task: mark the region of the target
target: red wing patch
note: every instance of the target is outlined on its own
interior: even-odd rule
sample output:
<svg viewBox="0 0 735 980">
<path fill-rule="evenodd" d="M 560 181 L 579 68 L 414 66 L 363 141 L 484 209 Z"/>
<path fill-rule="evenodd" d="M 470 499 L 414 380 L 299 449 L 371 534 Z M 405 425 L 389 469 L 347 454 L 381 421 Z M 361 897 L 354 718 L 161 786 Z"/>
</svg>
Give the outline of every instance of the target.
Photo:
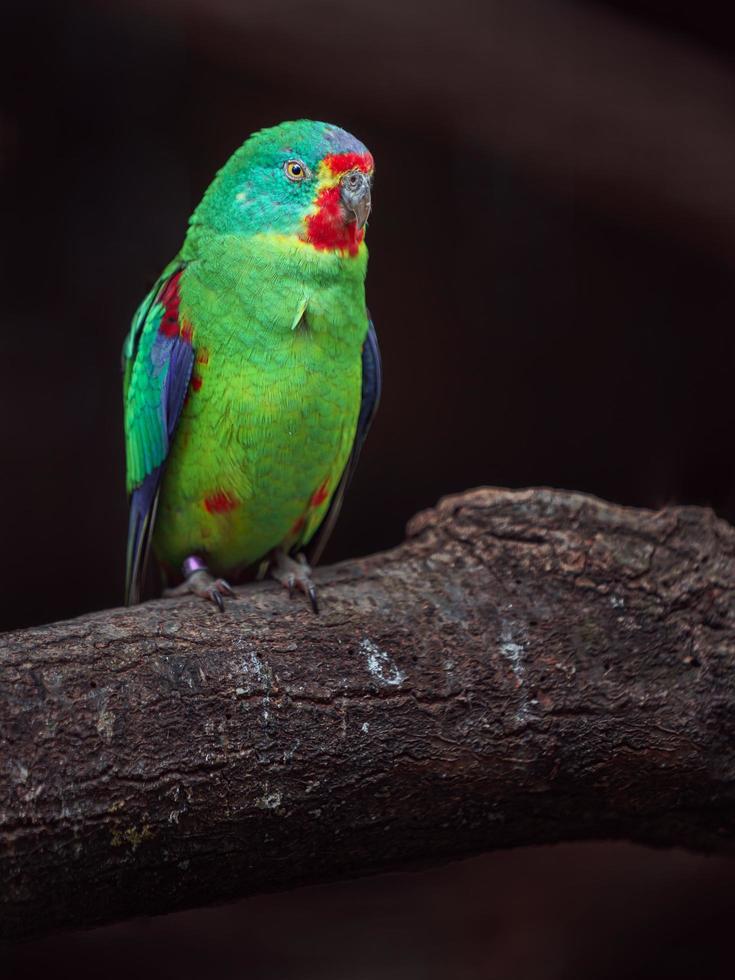
<svg viewBox="0 0 735 980">
<path fill-rule="evenodd" d="M 169 337 L 177 336 L 180 330 L 179 317 L 179 280 L 182 272 L 180 270 L 166 282 L 158 297 L 158 301 L 162 304 L 164 311 L 159 326 L 159 332 Z"/>
<path fill-rule="evenodd" d="M 183 270 L 178 270 L 165 284 L 158 296 L 158 301 L 163 305 L 163 314 L 158 328 L 160 333 L 171 338 L 178 336 L 187 343 L 192 344 L 193 326 L 187 321 L 181 321 L 179 308 L 180 304 L 179 282 Z"/>
</svg>

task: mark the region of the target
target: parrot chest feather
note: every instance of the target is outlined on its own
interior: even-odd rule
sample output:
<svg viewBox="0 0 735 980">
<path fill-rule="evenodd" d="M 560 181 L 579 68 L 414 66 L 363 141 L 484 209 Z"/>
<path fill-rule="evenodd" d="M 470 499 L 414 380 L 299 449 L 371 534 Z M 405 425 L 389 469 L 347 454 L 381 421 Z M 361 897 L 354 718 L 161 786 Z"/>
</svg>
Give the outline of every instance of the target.
<svg viewBox="0 0 735 980">
<path fill-rule="evenodd" d="M 196 360 L 190 389 L 173 442 L 161 490 L 154 548 L 159 558 L 176 568 L 189 553 L 204 554 L 215 574 L 230 573 L 258 561 L 274 547 L 306 544 L 323 519 L 348 459 L 355 434 L 361 394 L 361 350 L 367 327 L 362 291 L 342 282 L 304 283 L 303 274 L 281 275 L 258 285 L 241 276 L 237 289 L 223 289 L 196 269 L 186 269 L 181 306 L 192 325 Z"/>
</svg>

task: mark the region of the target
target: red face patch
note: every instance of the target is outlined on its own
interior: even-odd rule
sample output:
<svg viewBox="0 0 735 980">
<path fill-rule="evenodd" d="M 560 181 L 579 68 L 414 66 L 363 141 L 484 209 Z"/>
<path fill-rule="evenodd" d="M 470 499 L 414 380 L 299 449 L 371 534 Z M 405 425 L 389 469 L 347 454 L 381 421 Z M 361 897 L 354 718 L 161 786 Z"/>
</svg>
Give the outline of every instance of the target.
<svg viewBox="0 0 735 980">
<path fill-rule="evenodd" d="M 344 250 L 352 256 L 356 255 L 364 236 L 363 230 L 358 231 L 355 218 L 346 222 L 341 203 L 339 187 L 330 187 L 322 190 L 317 197 L 316 204 L 318 209 L 316 213 L 306 218 L 307 231 L 303 239 L 319 250 Z"/>
<path fill-rule="evenodd" d="M 356 169 L 366 173 L 371 172 L 374 168 L 374 163 L 372 155 L 368 152 L 361 154 L 353 152 L 348 152 L 337 154 L 329 154 L 324 158 L 324 162 L 328 167 L 333 175 L 338 175 Z"/>
<path fill-rule="evenodd" d="M 315 202 L 317 211 L 306 218 L 306 233 L 300 237 L 318 250 L 339 250 L 355 256 L 364 237 L 364 229 L 358 230 L 355 218 L 349 218 L 342 206 L 339 186 L 325 187 L 318 194 Z M 323 163 L 334 177 L 356 170 L 366 173 L 371 173 L 374 166 L 373 156 L 369 153 L 346 152 L 324 156 Z"/>
</svg>

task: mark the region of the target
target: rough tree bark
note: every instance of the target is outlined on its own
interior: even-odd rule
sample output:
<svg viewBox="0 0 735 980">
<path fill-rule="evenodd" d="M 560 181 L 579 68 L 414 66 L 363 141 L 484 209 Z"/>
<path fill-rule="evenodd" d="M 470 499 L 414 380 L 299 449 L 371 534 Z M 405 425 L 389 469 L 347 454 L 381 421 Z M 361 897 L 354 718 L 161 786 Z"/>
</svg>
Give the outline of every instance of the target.
<svg viewBox="0 0 735 980">
<path fill-rule="evenodd" d="M 672 508 L 654 512 L 620 508 L 583 495 L 537 490 L 515 492 L 483 489 L 450 498 L 412 520 L 406 543 L 392 551 L 319 571 L 323 613 L 318 617 L 271 583 L 247 588 L 222 616 L 200 601 L 179 598 L 106 612 L 0 637 L 0 878 L 1 934 L 7 938 L 231 899 L 250 892 L 446 859 L 496 847 L 584 838 L 626 838 L 653 844 L 729 850 L 735 833 L 735 530 L 704 509 Z"/>
</svg>

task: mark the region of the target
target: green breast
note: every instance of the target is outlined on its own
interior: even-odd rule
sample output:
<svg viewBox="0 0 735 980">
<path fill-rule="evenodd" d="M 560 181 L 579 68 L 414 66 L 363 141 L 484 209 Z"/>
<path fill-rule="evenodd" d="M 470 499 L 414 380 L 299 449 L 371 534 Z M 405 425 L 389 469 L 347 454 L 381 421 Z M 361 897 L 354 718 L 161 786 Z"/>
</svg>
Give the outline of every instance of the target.
<svg viewBox="0 0 735 980">
<path fill-rule="evenodd" d="M 177 568 L 188 554 L 204 555 L 215 574 L 224 574 L 252 564 L 279 545 L 289 547 L 307 542 L 322 521 L 352 448 L 361 398 L 361 352 L 367 329 L 364 293 L 365 247 L 353 258 L 319 252 L 294 240 L 263 236 L 249 241 L 221 236 L 197 245 L 196 253 L 182 256 L 188 263 L 181 280 L 181 316 L 190 324 L 197 357 L 189 396 L 176 431 L 162 485 L 154 542 L 157 557 Z"/>
</svg>

